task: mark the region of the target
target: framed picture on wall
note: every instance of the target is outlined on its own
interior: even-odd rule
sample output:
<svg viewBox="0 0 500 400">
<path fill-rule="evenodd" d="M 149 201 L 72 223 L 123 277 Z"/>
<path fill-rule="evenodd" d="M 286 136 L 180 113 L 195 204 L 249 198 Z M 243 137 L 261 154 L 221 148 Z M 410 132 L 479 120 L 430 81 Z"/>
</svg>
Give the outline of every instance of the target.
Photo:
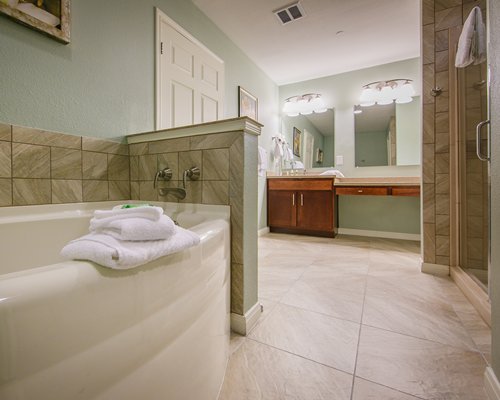
<svg viewBox="0 0 500 400">
<path fill-rule="evenodd" d="M 238 86 L 238 96 L 239 100 L 238 115 L 240 117 L 246 116 L 254 120 L 258 121 L 258 99 L 253 95 L 249 92 L 244 89 L 240 86 Z"/>
<path fill-rule="evenodd" d="M 293 154 L 298 157 L 302 156 L 301 155 L 301 137 L 302 133 L 301 132 L 298 128 L 294 127 L 293 130 Z"/>
<path fill-rule="evenodd" d="M 70 42 L 70 0 L 41 0 L 22 2 L 18 0 L 0 0 L 0 13 L 13 20 L 21 24 L 29 27 L 66 44 Z"/>
</svg>

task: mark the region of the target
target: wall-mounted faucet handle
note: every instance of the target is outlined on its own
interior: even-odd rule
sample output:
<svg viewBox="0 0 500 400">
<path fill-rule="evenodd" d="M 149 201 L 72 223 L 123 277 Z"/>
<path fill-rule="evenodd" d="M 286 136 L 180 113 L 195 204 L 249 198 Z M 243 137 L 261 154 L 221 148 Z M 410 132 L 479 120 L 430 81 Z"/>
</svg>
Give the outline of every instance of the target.
<svg viewBox="0 0 500 400">
<path fill-rule="evenodd" d="M 166 167 L 166 168 L 157 171 L 154 178 L 153 188 L 156 188 L 158 179 L 166 180 L 170 180 L 172 177 L 172 171 L 170 168 Z"/>
<path fill-rule="evenodd" d="M 190 180 L 198 180 L 200 177 L 200 169 L 197 167 L 195 166 L 191 168 L 184 171 L 183 176 L 183 187 L 186 188 L 186 181 L 189 177 Z"/>
</svg>

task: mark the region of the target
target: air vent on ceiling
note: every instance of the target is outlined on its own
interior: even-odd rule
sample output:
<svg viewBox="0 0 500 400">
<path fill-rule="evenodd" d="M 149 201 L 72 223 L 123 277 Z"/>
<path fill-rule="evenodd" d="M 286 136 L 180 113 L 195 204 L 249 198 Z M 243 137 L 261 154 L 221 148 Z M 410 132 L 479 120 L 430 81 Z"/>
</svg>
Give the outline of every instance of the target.
<svg viewBox="0 0 500 400">
<path fill-rule="evenodd" d="M 297 2 L 284 7 L 274 11 L 275 14 L 283 25 L 288 23 L 299 19 L 305 16 L 304 10 L 300 2 Z"/>
</svg>

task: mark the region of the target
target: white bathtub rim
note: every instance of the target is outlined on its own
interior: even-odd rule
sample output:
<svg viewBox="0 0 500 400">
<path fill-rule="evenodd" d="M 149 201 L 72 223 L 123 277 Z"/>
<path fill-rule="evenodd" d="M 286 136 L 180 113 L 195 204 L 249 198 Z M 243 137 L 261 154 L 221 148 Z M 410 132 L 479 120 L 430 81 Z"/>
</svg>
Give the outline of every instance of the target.
<svg viewBox="0 0 500 400">
<path fill-rule="evenodd" d="M 185 212 L 194 213 L 198 212 L 207 213 L 229 219 L 230 207 L 226 205 L 210 205 L 191 203 L 154 202 L 126 200 L 120 201 L 89 202 L 79 203 L 73 203 L 51 204 L 4 207 L 0 207 L 0 224 L 7 223 L 45 220 L 46 219 L 60 219 L 80 217 L 83 218 L 90 218 L 95 210 L 104 209 L 109 209 L 117 205 L 124 204 L 150 204 L 162 207 L 167 212 L 174 212 L 178 213 Z"/>
</svg>

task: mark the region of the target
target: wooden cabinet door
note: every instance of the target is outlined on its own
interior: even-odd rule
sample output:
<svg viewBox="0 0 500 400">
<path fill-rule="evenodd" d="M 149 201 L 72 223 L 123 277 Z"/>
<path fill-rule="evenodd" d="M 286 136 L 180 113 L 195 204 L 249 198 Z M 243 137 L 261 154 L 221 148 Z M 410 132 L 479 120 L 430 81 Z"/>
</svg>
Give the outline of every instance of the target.
<svg viewBox="0 0 500 400">
<path fill-rule="evenodd" d="M 295 191 L 279 190 L 270 190 L 268 193 L 268 225 L 272 227 L 279 227 L 283 228 L 296 227 L 296 223 L 297 219 L 296 215 L 297 209 L 297 194 Z"/>
<path fill-rule="evenodd" d="M 315 231 L 332 231 L 334 227 L 334 221 L 333 214 L 334 210 L 333 203 L 333 191 L 302 191 L 298 193 L 297 205 L 298 209 L 297 226 L 304 229 Z"/>
</svg>

